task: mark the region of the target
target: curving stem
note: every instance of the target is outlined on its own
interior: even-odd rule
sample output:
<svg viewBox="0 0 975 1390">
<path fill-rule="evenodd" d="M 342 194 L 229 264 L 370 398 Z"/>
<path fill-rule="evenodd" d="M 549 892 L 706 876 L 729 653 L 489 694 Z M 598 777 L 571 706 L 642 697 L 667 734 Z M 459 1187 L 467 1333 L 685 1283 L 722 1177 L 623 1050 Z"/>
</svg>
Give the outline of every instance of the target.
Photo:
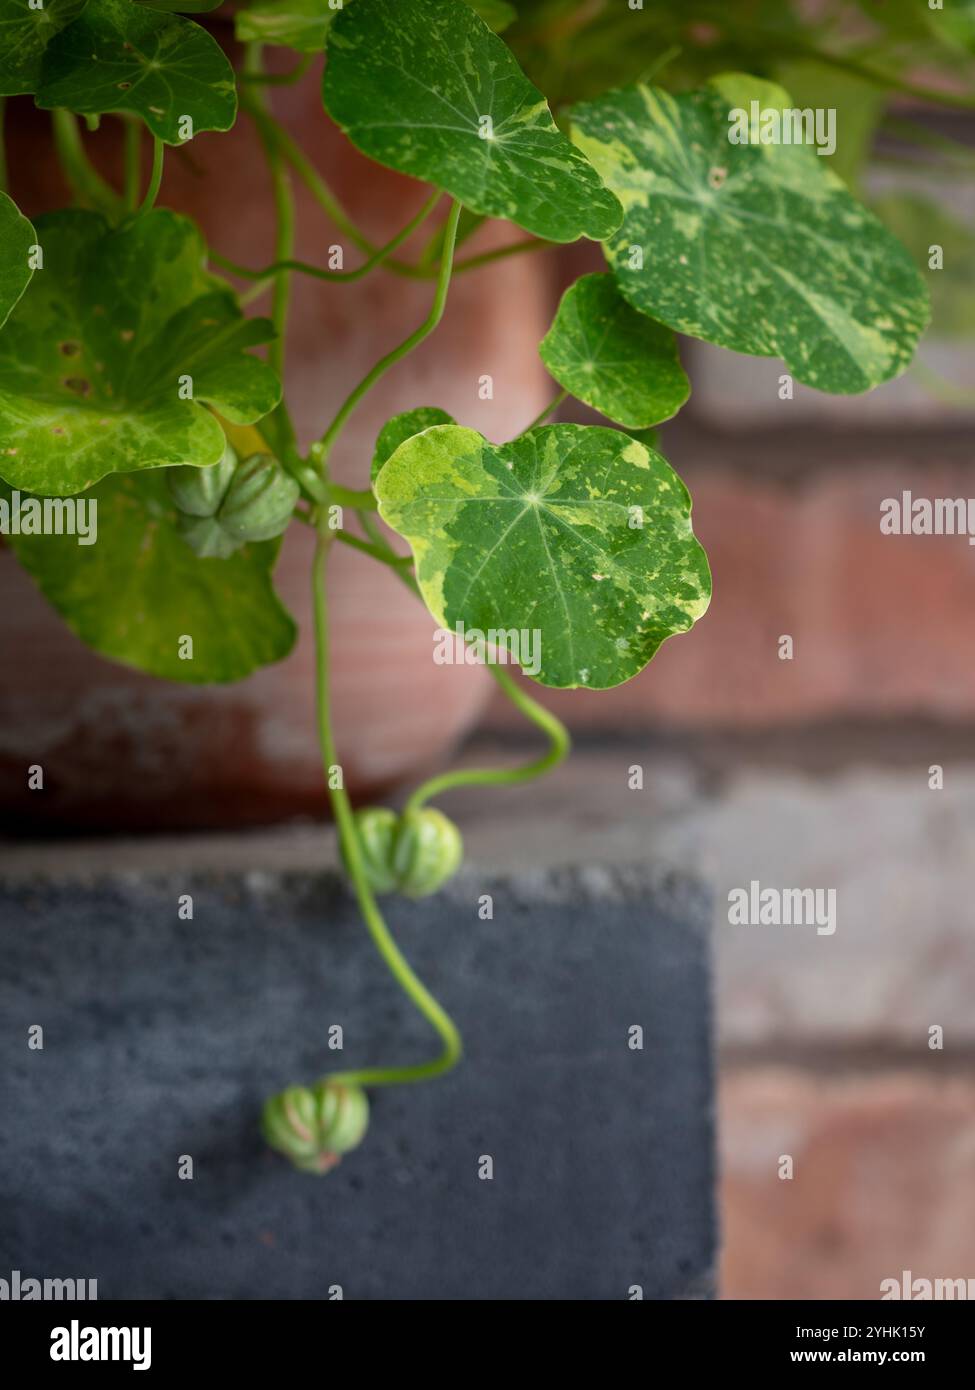
<svg viewBox="0 0 975 1390">
<path fill-rule="evenodd" d="M 329 769 L 338 765 L 330 708 L 329 677 L 329 648 L 325 568 L 329 539 L 320 529 L 313 564 L 313 602 L 316 651 L 316 700 L 319 738 L 332 807 L 344 856 L 362 917 L 388 969 L 410 1000 L 436 1031 L 443 1043 L 440 1055 L 425 1063 L 397 1067 L 371 1068 L 332 1074 L 326 1079 L 350 1085 L 371 1086 L 408 1083 L 429 1079 L 447 1071 L 457 1063 L 463 1050 L 460 1034 L 450 1017 L 415 974 L 390 934 L 366 877 L 350 801 L 344 787 L 333 787 Z"/>
<path fill-rule="evenodd" d="M 570 735 L 560 720 L 530 696 L 498 665 L 488 665 L 491 674 L 508 697 L 527 718 L 547 735 L 550 743 L 548 751 L 541 757 L 529 763 L 512 768 L 464 769 L 444 773 L 427 780 L 412 793 L 405 806 L 405 812 L 415 811 L 438 794 L 462 786 L 477 785 L 492 786 L 516 784 L 533 779 L 551 770 L 565 759 L 571 747 Z"/>
</svg>

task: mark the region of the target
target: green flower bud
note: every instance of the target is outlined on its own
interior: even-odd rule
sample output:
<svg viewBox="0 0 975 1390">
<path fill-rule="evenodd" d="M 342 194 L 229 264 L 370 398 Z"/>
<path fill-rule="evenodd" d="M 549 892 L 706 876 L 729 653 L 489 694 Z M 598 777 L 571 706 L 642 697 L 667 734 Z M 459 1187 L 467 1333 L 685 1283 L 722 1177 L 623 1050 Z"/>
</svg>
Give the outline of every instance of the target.
<svg viewBox="0 0 975 1390">
<path fill-rule="evenodd" d="M 287 1156 L 298 1170 L 322 1175 L 334 1168 L 343 1154 L 358 1146 L 367 1131 L 369 1115 L 368 1099 L 361 1087 L 325 1079 L 310 1087 L 291 1087 L 266 1101 L 262 1116 L 262 1129 L 266 1142 L 273 1148 Z"/>
<path fill-rule="evenodd" d="M 192 517 L 209 518 L 216 514 L 226 494 L 238 464 L 237 455 L 228 441 L 223 456 L 217 464 L 205 467 L 188 465 L 166 469 L 166 481 L 171 497 L 180 512 Z"/>
<path fill-rule="evenodd" d="M 300 494 L 299 484 L 270 455 L 254 454 L 238 466 L 219 509 L 218 520 L 225 531 L 237 541 L 262 541 L 280 535 L 289 523 Z"/>
<path fill-rule="evenodd" d="M 358 834 L 360 854 L 367 881 L 375 894 L 383 894 L 395 891 L 398 885 L 393 869 L 393 848 L 398 821 L 397 813 L 387 808 L 368 808 L 356 813 L 355 823 Z"/>
<path fill-rule="evenodd" d="M 376 894 L 398 891 L 414 899 L 433 894 L 456 872 L 463 858 L 463 842 L 459 830 L 447 817 L 434 808 L 424 808 L 398 816 L 388 808 L 369 808 L 357 813 L 355 819 L 362 861 L 368 883 Z"/>
<path fill-rule="evenodd" d="M 400 818 L 393 850 L 393 866 L 400 891 L 412 898 L 420 898 L 436 892 L 459 868 L 463 857 L 463 841 L 457 826 L 439 811 L 428 807 L 406 813 Z"/>
<path fill-rule="evenodd" d="M 176 529 L 199 558 L 226 558 L 240 548 L 243 543 L 236 541 L 221 527 L 216 517 L 198 517 L 180 513 Z"/>
</svg>

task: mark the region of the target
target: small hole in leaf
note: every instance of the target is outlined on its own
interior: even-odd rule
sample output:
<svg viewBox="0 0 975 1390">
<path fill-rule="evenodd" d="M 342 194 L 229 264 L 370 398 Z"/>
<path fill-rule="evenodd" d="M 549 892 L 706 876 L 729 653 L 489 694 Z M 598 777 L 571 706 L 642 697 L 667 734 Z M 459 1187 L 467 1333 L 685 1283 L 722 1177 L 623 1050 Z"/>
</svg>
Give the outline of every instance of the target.
<svg viewBox="0 0 975 1390">
<path fill-rule="evenodd" d="M 708 177 L 708 184 L 713 189 L 719 189 L 723 184 L 727 177 L 727 169 L 723 167 L 714 166 L 709 170 Z"/>
</svg>

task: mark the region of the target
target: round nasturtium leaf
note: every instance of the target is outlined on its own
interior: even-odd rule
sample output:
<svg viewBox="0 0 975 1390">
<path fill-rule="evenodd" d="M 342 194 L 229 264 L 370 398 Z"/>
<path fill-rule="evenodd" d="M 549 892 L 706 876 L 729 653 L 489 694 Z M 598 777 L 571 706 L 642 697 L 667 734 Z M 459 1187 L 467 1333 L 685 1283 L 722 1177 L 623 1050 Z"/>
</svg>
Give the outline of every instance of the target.
<svg viewBox="0 0 975 1390">
<path fill-rule="evenodd" d="M 159 677 L 197 684 L 235 681 L 287 655 L 295 640 L 296 626 L 273 590 L 271 576 L 279 545 L 277 541 L 248 545 L 227 559 L 199 560 L 177 532 L 175 510 L 161 472 L 106 479 L 81 498 L 55 498 L 57 506 L 97 502 L 95 543 L 79 545 L 77 534 L 10 535 L 6 538 L 43 593 L 79 638 L 101 654 Z M 185 659 L 185 636 L 193 639 L 192 659 Z"/>
<path fill-rule="evenodd" d="M 674 416 L 689 397 L 689 384 L 678 357 L 674 332 L 632 308 L 621 295 L 612 275 L 595 273 L 581 277 L 564 293 L 554 323 L 539 347 L 540 357 L 555 380 L 575 397 L 627 428 L 645 428 Z"/>
<path fill-rule="evenodd" d="M 477 630 L 490 645 L 533 654 L 537 669 L 526 672 L 547 686 L 609 688 L 629 679 L 644 667 L 667 636 L 687 630 L 708 608 L 711 586 L 706 555 L 692 533 L 688 490 L 662 456 L 618 430 L 558 423 L 534 429 L 507 444 L 493 446 L 475 431 L 454 425 L 433 427 L 405 442 L 388 461 L 375 484 L 382 518 L 411 543 L 420 590 L 430 611 L 444 628 Z"/>
<path fill-rule="evenodd" d="M 587 160 L 557 129 L 542 93 L 525 76 L 508 48 L 470 7 L 455 0 L 355 0 L 340 12 L 329 30 L 324 92 L 326 110 L 361 151 L 383 164 L 443 188 L 476 213 L 509 219 L 536 235 L 557 242 L 606 238 L 620 225 L 621 209 Z"/>
<path fill-rule="evenodd" d="M 204 402 L 235 423 L 250 423 L 270 412 L 280 397 L 280 384 L 267 364 L 243 351 L 274 336 L 268 320 L 243 318 L 230 289 L 203 269 L 206 246 L 191 220 L 161 208 L 113 231 L 97 213 L 75 210 L 40 217 L 35 232 L 45 260 L 0 334 L 0 475 L 17 487 L 45 494 L 73 494 L 107 475 L 175 464 L 216 464 L 224 450 L 224 431 Z"/>
<path fill-rule="evenodd" d="M 173 146 L 183 144 L 190 133 L 229 130 L 236 118 L 237 100 L 233 69 L 217 42 L 203 29 L 189 20 L 125 0 L 89 0 L 82 14 L 46 46 L 35 103 L 42 108 L 66 107 L 81 114 L 131 112 L 141 117 L 152 133 Z"/>
<path fill-rule="evenodd" d="M 26 290 L 33 273 L 30 262 L 30 250 L 36 243 L 36 234 L 30 222 L 22 215 L 14 202 L 4 193 L 0 192 L 0 327 L 5 321 Z"/>
<path fill-rule="evenodd" d="M 85 7 L 87 0 L 45 0 L 42 8 L 34 8 L 25 0 L 0 0 L 0 96 L 24 94 L 35 92 L 40 76 L 43 56 L 46 48 L 55 35 L 76 19 Z"/>
<path fill-rule="evenodd" d="M 573 137 L 624 204 L 625 223 L 604 250 L 623 294 L 635 308 L 682 332 L 746 354 L 781 357 L 797 381 L 836 394 L 862 392 L 902 372 L 909 363 L 929 316 L 928 293 L 907 252 L 871 213 L 856 201 L 811 144 L 733 143 L 731 112 L 779 112 L 792 109 L 789 97 L 778 85 L 733 73 L 712 80 L 704 89 L 676 96 L 639 84 L 573 108 Z"/>
<path fill-rule="evenodd" d="M 437 407 L 419 407 L 396 415 L 386 422 L 378 435 L 371 467 L 371 478 L 374 482 L 380 470 L 400 445 L 415 434 L 436 425 L 455 423 L 451 415 Z"/>
</svg>

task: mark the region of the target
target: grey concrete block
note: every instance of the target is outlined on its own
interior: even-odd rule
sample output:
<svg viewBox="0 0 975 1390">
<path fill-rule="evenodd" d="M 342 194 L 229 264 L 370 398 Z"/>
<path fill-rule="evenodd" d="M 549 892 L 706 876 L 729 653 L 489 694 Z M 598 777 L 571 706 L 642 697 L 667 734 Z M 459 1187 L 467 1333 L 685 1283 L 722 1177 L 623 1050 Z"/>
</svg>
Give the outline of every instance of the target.
<svg viewBox="0 0 975 1390">
<path fill-rule="evenodd" d="M 715 1249 L 707 903 L 695 882 L 661 873 L 553 874 L 543 880 L 462 878 L 433 901 L 394 905 L 390 920 L 407 954 L 456 1019 L 465 1036 L 467 1056 L 454 1074 L 428 1084 L 373 1092 L 372 1127 L 363 1145 L 323 1179 L 301 1175 L 263 1145 L 256 1126 L 265 1095 L 339 1067 L 422 1059 L 436 1044 L 391 983 L 334 875 L 260 871 L 248 875 L 120 874 L 87 884 L 47 878 L 10 883 L 0 896 L 0 1268 L 38 1277 L 97 1278 L 99 1298 L 328 1298 L 331 1285 L 358 1299 L 625 1299 L 634 1284 L 650 1299 L 708 1296 Z M 478 921 L 475 901 L 483 891 L 494 894 L 494 921 Z M 345 1052 L 328 1053 L 327 1028 L 338 1022 L 345 1031 Z M 177 920 L 177 895 L 193 894 L 194 920 Z M 28 1027 L 44 1026 L 44 1051 L 28 1050 Z M 494 1158 L 493 1181 L 476 1176 L 483 1153 Z M 644 1028 L 643 1051 L 629 1050 L 627 1029 Z M 194 1158 L 193 1180 L 177 1177 L 180 1155 Z"/>
</svg>

